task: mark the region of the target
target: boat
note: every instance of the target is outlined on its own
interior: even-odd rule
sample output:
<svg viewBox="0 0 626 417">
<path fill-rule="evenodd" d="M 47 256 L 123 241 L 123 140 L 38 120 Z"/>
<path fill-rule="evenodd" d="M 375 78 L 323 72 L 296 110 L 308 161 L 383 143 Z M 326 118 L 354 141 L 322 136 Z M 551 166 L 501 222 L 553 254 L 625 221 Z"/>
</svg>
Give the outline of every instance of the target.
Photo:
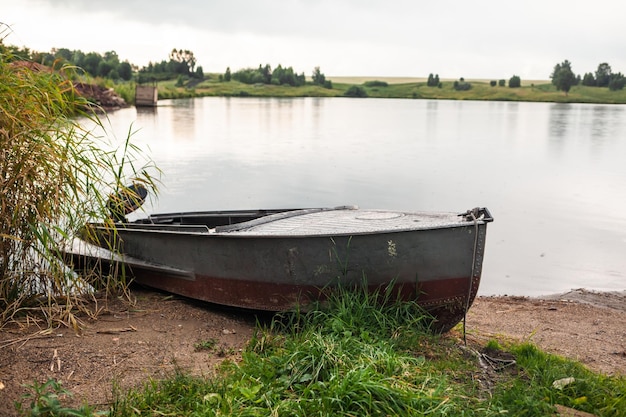
<svg viewBox="0 0 626 417">
<path fill-rule="evenodd" d="M 487 208 L 476 208 L 461 212 L 438 213 L 362 209 L 352 205 L 328 208 L 237 210 L 155 214 L 132 221 L 125 220 L 88 224 L 73 247 L 65 251 L 66 261 L 76 269 L 99 265 L 102 269 L 123 266 L 139 284 L 183 296 L 216 304 L 254 310 L 281 311 L 305 306 L 324 297 L 329 288 L 365 285 L 372 291 L 392 285 L 394 293 L 404 300 L 417 300 L 434 318 L 433 328 L 443 332 L 450 329 L 462 320 L 477 294 L 481 277 L 487 224 L 494 220 Z"/>
</svg>

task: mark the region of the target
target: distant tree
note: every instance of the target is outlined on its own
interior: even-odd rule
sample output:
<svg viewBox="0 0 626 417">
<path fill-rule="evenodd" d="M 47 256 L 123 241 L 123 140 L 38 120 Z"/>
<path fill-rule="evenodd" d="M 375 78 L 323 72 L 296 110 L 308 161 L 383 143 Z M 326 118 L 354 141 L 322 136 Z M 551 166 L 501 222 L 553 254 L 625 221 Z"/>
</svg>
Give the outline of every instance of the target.
<svg viewBox="0 0 626 417">
<path fill-rule="evenodd" d="M 227 67 L 227 68 L 224 74 L 224 81 L 228 82 L 231 81 L 231 76 L 232 78 L 230 67 Z"/>
<path fill-rule="evenodd" d="M 132 76 L 132 67 L 128 61 L 121 62 L 117 70 L 119 77 L 123 80 L 127 81 L 131 80 Z"/>
<path fill-rule="evenodd" d="M 312 77 L 313 84 L 318 85 L 324 85 L 326 81 L 325 75 L 321 72 L 319 65 L 318 67 L 315 67 L 313 72 Z"/>
<path fill-rule="evenodd" d="M 561 63 L 555 65 L 553 72 L 550 77 L 552 79 L 552 83 L 558 89 L 556 90 L 563 91 L 567 95 L 570 90 L 572 86 L 576 85 L 577 79 L 571 68 L 571 64 L 567 59 Z"/>
<path fill-rule="evenodd" d="M 268 63 L 264 66 L 263 67 L 260 63 L 258 71 L 262 78 L 262 83 L 266 84 L 270 84 L 272 80 L 272 71 L 271 67 Z"/>
<path fill-rule="evenodd" d="M 189 75 L 189 74 L 194 72 L 196 63 L 197 62 L 192 51 L 179 49 L 174 48 L 170 53 L 170 64 L 179 64 L 177 65 L 170 65 L 170 71 L 179 74 Z"/>
<path fill-rule="evenodd" d="M 601 63 L 598 67 L 595 74 L 596 84 L 599 87 L 608 87 L 609 83 L 611 79 L 611 75 L 612 73 L 610 65 L 607 63 Z"/>
<path fill-rule="evenodd" d="M 513 75 L 509 80 L 509 88 L 517 88 L 521 87 L 521 79 L 519 76 L 515 75 Z"/>
<path fill-rule="evenodd" d="M 440 83 L 439 75 L 433 75 L 432 73 L 430 74 L 429 75 L 427 81 L 427 86 L 429 86 L 434 87 L 439 85 Z"/>
<path fill-rule="evenodd" d="M 596 79 L 595 79 L 593 74 L 591 73 L 585 73 L 581 82 L 583 86 L 596 86 Z"/>
<path fill-rule="evenodd" d="M 626 84 L 626 77 L 621 73 L 614 73 L 612 74 L 611 75 L 611 79 L 609 82 L 608 86 L 609 90 L 613 91 L 622 90 Z"/>
<path fill-rule="evenodd" d="M 506 85 L 506 81 L 505 79 L 501 79 L 498 81 L 498 85 L 501 87 L 504 87 Z"/>
<path fill-rule="evenodd" d="M 204 75 L 203 68 L 202 66 L 198 66 L 196 69 L 195 74 L 195 78 L 197 78 L 201 80 L 204 79 Z"/>
<path fill-rule="evenodd" d="M 104 60 L 102 60 L 98 63 L 96 75 L 104 78 L 108 77 L 109 74 L 114 68 L 110 63 Z"/>
<path fill-rule="evenodd" d="M 93 76 L 98 76 L 98 67 L 102 59 L 100 55 L 94 52 L 90 52 L 85 55 L 82 65 L 82 68 L 89 74 Z"/>
<path fill-rule="evenodd" d="M 497 81 L 495 80 L 491 80 L 490 82 L 490 86 L 493 87 L 495 87 L 497 85 Z"/>
<path fill-rule="evenodd" d="M 54 57 L 56 59 L 62 59 L 67 62 L 70 63 L 74 63 L 73 60 L 73 52 L 66 48 L 62 48 L 56 49 L 57 48 L 52 48 L 51 53 Z"/>
</svg>

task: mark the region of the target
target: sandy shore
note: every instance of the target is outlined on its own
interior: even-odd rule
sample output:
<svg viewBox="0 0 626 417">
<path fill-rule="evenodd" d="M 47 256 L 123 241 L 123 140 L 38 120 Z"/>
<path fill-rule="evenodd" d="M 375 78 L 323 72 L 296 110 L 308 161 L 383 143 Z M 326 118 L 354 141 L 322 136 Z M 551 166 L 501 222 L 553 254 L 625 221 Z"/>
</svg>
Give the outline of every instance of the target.
<svg viewBox="0 0 626 417">
<path fill-rule="evenodd" d="M 597 292 L 579 289 L 562 294 L 556 294 L 539 298 L 519 297 L 479 297 L 468 313 L 467 324 L 468 334 L 479 339 L 498 338 L 506 338 L 518 341 L 529 341 L 549 352 L 580 361 L 591 369 L 602 373 L 626 375 L 626 291 L 612 292 Z"/>
<path fill-rule="evenodd" d="M 13 410 L 13 404 L 25 391 L 23 385 L 54 378 L 62 382 L 64 387 L 74 393 L 74 403 L 106 404 L 112 397 L 112 386 L 114 382 L 123 389 L 139 385 L 149 378 L 162 378 L 180 368 L 199 375 L 210 375 L 217 363 L 225 358 L 236 359 L 253 333 L 256 323 L 256 317 L 233 310 L 222 309 L 142 289 L 133 292 L 137 300 L 134 306 L 113 299 L 100 304 L 101 312 L 97 319 L 85 319 L 85 327 L 81 335 L 68 328 L 45 329 L 35 326 L 8 325 L 0 331 L 0 410 Z M 467 337 L 469 341 L 483 343 L 490 339 L 529 341 L 549 352 L 578 360 L 593 370 L 604 373 L 626 375 L 626 292 L 605 293 L 577 290 L 569 293 L 539 298 L 517 297 L 478 297 L 467 316 Z M 198 342 L 213 340 L 217 346 L 211 351 L 196 350 Z"/>
</svg>

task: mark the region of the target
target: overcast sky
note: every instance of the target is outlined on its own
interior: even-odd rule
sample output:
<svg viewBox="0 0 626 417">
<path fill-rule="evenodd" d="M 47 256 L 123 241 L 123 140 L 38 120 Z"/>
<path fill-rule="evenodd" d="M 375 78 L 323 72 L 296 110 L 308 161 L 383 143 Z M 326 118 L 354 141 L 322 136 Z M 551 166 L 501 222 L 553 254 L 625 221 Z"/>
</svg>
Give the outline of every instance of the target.
<svg viewBox="0 0 626 417">
<path fill-rule="evenodd" d="M 575 73 L 595 72 L 599 63 L 608 62 L 614 72 L 626 73 L 626 29 L 623 22 L 626 15 L 626 3 L 622 0 L 605 0 L 597 3 L 586 0 L 533 0 L 517 1 L 483 0 L 463 1 L 457 0 L 166 0 L 0 0 L 0 22 L 10 25 L 13 33 L 5 34 L 4 43 L 46 52 L 54 48 L 80 49 L 84 52 L 116 51 L 121 60 L 142 66 L 168 59 L 172 48 L 191 50 L 205 72 L 224 72 L 227 66 L 233 70 L 265 64 L 289 66 L 309 76 L 317 65 L 326 76 L 381 76 L 425 77 L 430 73 L 439 74 L 441 78 L 466 78 L 507 79 L 516 74 L 524 80 L 547 80 L 556 63 L 569 60 Z"/>
</svg>

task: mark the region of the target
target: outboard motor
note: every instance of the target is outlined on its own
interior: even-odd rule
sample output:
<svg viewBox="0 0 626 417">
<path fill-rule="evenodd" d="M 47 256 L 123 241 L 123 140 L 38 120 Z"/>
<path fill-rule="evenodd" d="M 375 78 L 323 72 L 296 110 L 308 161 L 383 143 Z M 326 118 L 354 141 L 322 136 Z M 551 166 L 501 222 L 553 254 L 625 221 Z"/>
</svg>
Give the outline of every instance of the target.
<svg viewBox="0 0 626 417">
<path fill-rule="evenodd" d="M 125 216 L 139 208 L 144 202 L 148 194 L 148 191 L 146 187 L 140 183 L 133 183 L 132 185 L 124 187 L 116 194 L 110 195 L 107 205 L 111 218 L 116 222 L 126 222 L 127 220 Z"/>
</svg>

